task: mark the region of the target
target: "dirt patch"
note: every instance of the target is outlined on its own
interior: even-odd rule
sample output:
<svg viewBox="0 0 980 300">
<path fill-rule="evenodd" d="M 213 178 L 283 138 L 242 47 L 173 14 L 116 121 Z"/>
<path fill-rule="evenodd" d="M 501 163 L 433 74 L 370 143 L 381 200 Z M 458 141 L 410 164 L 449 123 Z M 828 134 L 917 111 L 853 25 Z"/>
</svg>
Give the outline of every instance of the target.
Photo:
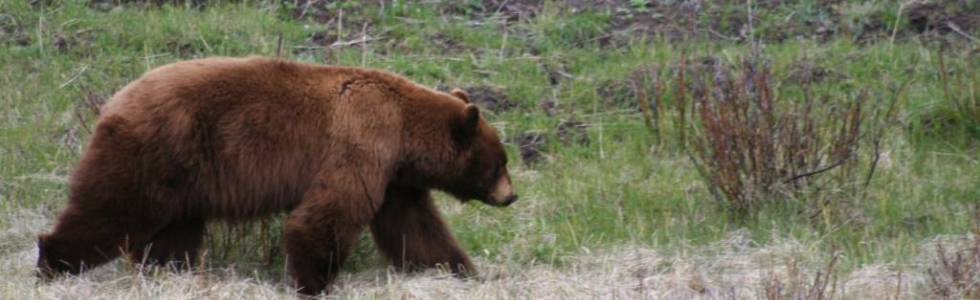
<svg viewBox="0 0 980 300">
<path fill-rule="evenodd" d="M 307 55 L 314 56 L 318 54 L 327 54 L 331 52 L 335 46 L 335 43 L 344 41 L 337 34 L 336 29 L 329 29 L 327 30 L 319 31 L 309 36 L 303 44 L 304 46 L 300 47 L 296 47 L 292 50 L 294 55 Z M 353 39 L 353 34 L 349 34 L 343 39 Z M 358 39 L 360 37 L 358 32 Z"/>
<path fill-rule="evenodd" d="M 713 69 L 716 65 L 720 63 L 720 59 L 716 57 L 712 56 L 704 56 L 692 59 L 691 59 L 686 63 L 689 69 L 688 72 L 693 74 L 694 73 L 702 72 Z"/>
<path fill-rule="evenodd" d="M 441 15 L 454 16 L 459 16 L 478 21 L 490 18 L 499 18 L 505 20 L 509 23 L 517 23 L 518 21 L 530 19 L 539 14 L 543 1 L 527 0 L 486 0 L 477 2 L 455 1 L 441 1 L 427 4 Z M 344 11 L 344 18 L 359 16 L 357 20 L 366 20 L 374 16 L 368 16 L 364 14 L 370 6 L 379 9 L 390 9 L 391 1 L 382 1 L 342 2 L 322 0 L 287 0 L 286 2 L 292 9 L 287 13 L 290 17 L 300 20 L 310 20 L 320 23 L 329 23 L 338 18 L 340 11 Z"/>
<path fill-rule="evenodd" d="M 102 11 L 109 11 L 119 6 L 144 6 L 142 7 L 152 6 L 159 7 L 164 5 L 183 6 L 189 5 L 191 7 L 199 9 L 205 8 L 212 1 L 206 0 L 92 0 L 87 3 L 91 8 Z M 44 2 L 46 3 L 59 2 L 61 1 L 45 0 L 37 0 L 33 2 Z"/>
<path fill-rule="evenodd" d="M 290 1 L 283 1 L 290 9 L 287 14 L 290 17 L 297 20 L 308 20 L 320 23 L 328 23 L 338 18 L 341 10 L 345 10 L 348 15 L 361 7 L 358 5 L 343 5 L 339 3 L 331 1 L 315 0 L 296 0 Z"/>
<path fill-rule="evenodd" d="M 921 33 L 932 31 L 938 31 L 942 33 L 947 33 L 955 31 L 960 31 L 964 33 L 976 32 L 974 31 L 980 27 L 980 10 L 974 9 L 970 9 L 970 5 L 967 0 L 956 0 L 952 1 L 916 1 L 909 4 L 904 10 L 904 14 L 908 21 L 910 29 L 916 32 Z M 977 6 L 974 2 L 973 6 Z"/>
<path fill-rule="evenodd" d="M 468 94 L 471 102 L 485 109 L 496 112 L 510 110 L 517 107 L 517 103 L 511 100 L 504 91 L 498 88 L 484 85 L 465 87 L 464 89 Z"/>
<path fill-rule="evenodd" d="M 89 50 L 94 47 L 94 41 L 96 38 L 91 30 L 81 30 L 55 33 L 50 43 L 58 52 L 65 53 L 74 52 L 76 53 L 91 54 Z"/>
<path fill-rule="evenodd" d="M 539 66 L 544 72 L 548 74 L 549 84 L 553 86 L 557 86 L 562 82 L 569 79 L 575 79 L 575 77 L 569 73 L 566 66 L 568 63 L 563 59 L 559 59 L 552 62 L 540 64 Z"/>
<path fill-rule="evenodd" d="M 468 94 L 471 103 L 478 105 L 480 108 L 495 112 L 508 111 L 518 107 L 518 104 L 510 99 L 508 95 L 501 89 L 496 87 L 485 85 L 473 85 L 475 86 L 459 87 Z M 434 89 L 446 93 L 448 93 L 454 88 L 444 83 L 439 83 Z"/>
<path fill-rule="evenodd" d="M 563 121 L 557 126 L 556 135 L 561 143 L 566 146 L 577 145 L 588 145 L 591 141 L 588 132 L 589 125 L 575 120 L 566 120 L 568 121 Z"/>
<path fill-rule="evenodd" d="M 186 41 L 171 40 L 167 42 L 166 47 L 168 49 L 170 49 L 170 53 L 178 55 L 178 57 L 187 58 L 193 57 L 196 54 L 202 52 L 199 48 L 190 42 Z"/>
<path fill-rule="evenodd" d="M 653 66 L 642 66 L 635 69 L 621 79 L 607 80 L 599 85 L 598 92 L 602 102 L 606 105 L 640 111 L 640 97 L 651 101 L 659 96 L 662 91 L 663 86 L 658 83 L 659 69 Z"/>
<path fill-rule="evenodd" d="M 468 11 L 483 18 L 497 16 L 501 17 L 510 23 L 535 17 L 540 11 L 543 1 L 529 0 L 485 0 L 478 4 L 470 6 Z"/>
<path fill-rule="evenodd" d="M 622 47 L 636 40 L 664 39 L 670 41 L 698 40 L 744 42 L 751 37 L 768 42 L 779 42 L 794 38 L 809 38 L 825 42 L 838 35 L 860 42 L 869 42 L 891 37 L 894 29 L 894 15 L 897 5 L 881 2 L 851 2 L 832 0 L 809 6 L 790 1 L 753 1 L 751 19 L 748 6 L 732 2 L 692 0 L 683 1 L 581 0 L 559 1 L 562 15 L 600 12 L 608 16 L 599 33 L 572 38 L 575 43 L 595 42 L 602 47 Z M 968 36 L 980 28 L 980 14 L 970 0 L 930 1 L 911 1 L 902 10 L 902 21 L 896 33 L 901 38 L 927 33 L 955 33 L 959 36 Z M 543 6 L 542 1 L 517 0 L 488 0 L 476 2 L 441 2 L 430 5 L 441 15 L 470 22 L 481 23 L 490 19 L 506 23 L 510 28 L 503 30 L 515 30 L 515 38 L 527 35 L 524 28 L 518 26 L 538 16 Z M 335 2 L 323 0 L 287 0 L 288 12 L 283 14 L 293 19 L 311 21 L 333 27 L 339 21 L 348 32 L 357 31 L 364 22 L 370 22 L 378 17 L 376 11 L 390 9 L 391 4 L 383 1 Z M 432 37 L 434 41 L 446 44 L 445 49 L 451 50 L 460 45 L 437 34 Z M 532 46 L 529 50 L 531 54 L 538 55 L 539 50 Z M 144 2 L 158 2 L 167 0 L 144 0 Z"/>
<path fill-rule="evenodd" d="M 818 5 L 801 10 L 800 4 L 790 1 L 758 1 L 753 4 L 752 13 L 753 26 L 750 27 L 748 7 L 723 1 L 641 1 L 612 0 L 608 1 L 592 1 L 579 5 L 581 9 L 605 10 L 611 13 L 610 30 L 599 40 L 601 45 L 613 47 L 627 45 L 631 40 L 658 37 L 673 41 L 697 39 L 743 42 L 751 36 L 770 42 L 780 42 L 794 37 L 812 38 L 819 41 L 825 41 L 836 35 L 848 37 L 860 42 L 867 42 L 890 37 L 895 26 L 893 14 L 897 8 L 892 4 L 880 2 L 821 1 Z M 900 38 L 929 33 L 968 35 L 980 28 L 980 10 L 976 9 L 975 1 L 965 0 L 937 1 L 921 0 L 908 2 L 902 11 L 907 27 L 901 24 L 896 33 Z M 574 3 L 583 1 L 568 1 Z"/>
<path fill-rule="evenodd" d="M 621 1 L 620 5 L 631 9 L 616 9 L 612 17 L 610 30 L 608 34 L 602 37 L 599 41 L 602 46 L 617 47 L 625 45 L 635 39 L 657 36 L 673 41 L 688 39 L 695 36 L 698 26 L 691 20 L 697 20 L 699 15 L 702 11 L 702 5 L 696 1 L 673 1 L 665 3 L 658 1 L 649 1 L 642 5 L 631 5 L 630 1 Z"/>
<path fill-rule="evenodd" d="M 749 17 L 745 5 L 739 5 L 724 1 L 644 1 L 609 0 L 605 1 L 569 1 L 573 2 L 583 2 L 579 10 L 591 9 L 610 12 L 610 30 L 598 40 L 603 47 L 620 47 L 638 39 L 662 38 L 671 41 L 706 39 L 710 40 L 745 41 L 749 35 Z M 822 28 L 808 22 L 781 22 L 783 30 L 765 31 L 765 28 L 756 28 L 757 34 L 761 34 L 768 40 L 781 40 L 791 36 L 799 35 L 798 31 L 807 31 Z M 782 6 L 789 6 L 781 1 L 759 1 L 754 3 L 753 18 L 758 21 Z"/>
<path fill-rule="evenodd" d="M 67 37 L 61 34 L 57 34 L 59 35 L 56 35 L 52 44 L 58 51 L 63 53 L 68 51 L 67 50 L 72 46 L 69 44 L 72 44 Z"/>
<path fill-rule="evenodd" d="M 795 84 L 810 84 L 826 82 L 840 82 L 847 79 L 847 75 L 837 71 L 829 69 L 818 64 L 811 60 L 798 60 L 790 68 L 784 82 Z"/>
<path fill-rule="evenodd" d="M 380 36 L 384 33 L 375 33 L 374 20 L 379 17 L 370 8 L 384 9 L 385 1 L 344 2 L 320 0 L 288 0 L 283 2 L 288 8 L 283 16 L 299 21 L 312 22 L 322 24 L 327 30 L 314 33 L 307 41 L 311 48 L 331 46 L 337 43 L 349 46 L 364 43 L 361 39 Z"/>
<path fill-rule="evenodd" d="M 306 40 L 313 45 L 324 46 L 328 46 L 332 44 L 338 40 L 338 38 L 335 31 L 331 30 L 324 31 L 320 31 L 315 33 Z"/>
<path fill-rule="evenodd" d="M 437 33 L 427 35 L 427 40 L 431 45 L 431 49 L 436 49 L 440 53 L 444 54 L 453 53 L 459 53 L 468 49 L 465 44 L 451 36 L 441 32 L 435 32 Z"/>
<path fill-rule="evenodd" d="M 636 99 L 636 95 L 628 80 L 623 79 L 621 80 L 607 80 L 600 83 L 598 87 L 598 94 L 601 99 L 600 101 L 605 105 L 609 105 L 619 107 L 628 107 L 638 109 L 635 99 Z"/>
<path fill-rule="evenodd" d="M 519 148 L 521 158 L 524 163 L 529 166 L 539 163 L 544 157 L 544 153 L 543 149 L 546 144 L 547 140 L 546 136 L 540 133 L 530 132 L 525 132 L 515 137 L 515 141 Z"/>
<path fill-rule="evenodd" d="M 555 101 L 551 100 L 544 100 L 539 103 L 539 106 L 542 111 L 549 117 L 554 116 L 558 113 L 557 103 Z"/>
<path fill-rule="evenodd" d="M 13 16 L 5 14 L 0 14 L 0 41 L 4 41 L 1 43 L 7 43 L 11 42 L 19 46 L 25 46 L 31 44 L 31 35 L 27 32 L 24 29 Z"/>
<path fill-rule="evenodd" d="M 384 37 L 389 31 L 384 28 L 375 26 L 372 18 L 376 15 L 366 13 L 361 10 L 355 10 L 351 11 L 339 9 L 323 10 L 308 15 L 297 11 L 300 7 L 285 15 L 306 22 L 322 23 L 325 29 L 317 31 L 307 37 L 301 45 L 292 49 L 294 55 L 301 56 L 312 56 L 325 55 L 328 63 L 336 63 L 337 58 L 330 55 L 342 49 L 353 48 L 371 47 L 372 51 L 380 55 L 385 55 L 392 51 L 399 51 L 399 44 L 393 44 L 390 39 Z"/>
</svg>

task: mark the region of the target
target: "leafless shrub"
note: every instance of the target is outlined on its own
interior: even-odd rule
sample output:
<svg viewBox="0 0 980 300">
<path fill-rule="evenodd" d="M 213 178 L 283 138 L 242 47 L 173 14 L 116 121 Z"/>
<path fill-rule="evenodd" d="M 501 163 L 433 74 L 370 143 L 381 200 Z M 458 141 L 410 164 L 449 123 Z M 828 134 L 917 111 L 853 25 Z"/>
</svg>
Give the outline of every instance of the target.
<svg viewBox="0 0 980 300">
<path fill-rule="evenodd" d="M 878 144 L 884 132 L 877 127 L 879 119 L 889 116 L 894 108 L 894 98 L 891 105 L 866 104 L 873 98 L 867 90 L 839 99 L 812 96 L 808 84 L 803 84 L 802 99 L 780 99 L 774 88 L 769 63 L 755 55 L 736 67 L 715 61 L 711 68 L 691 68 L 689 76 L 683 62 L 678 78 L 690 77 L 691 92 L 686 91 L 687 80 L 678 82 L 674 97 L 681 104 L 690 94 L 692 107 L 692 129 L 687 144 L 690 148 L 692 160 L 714 196 L 737 212 L 749 212 L 760 205 L 779 199 L 795 198 L 805 192 L 816 192 L 832 180 L 846 184 L 855 182 L 861 146 L 867 143 Z M 876 150 L 871 156 L 877 155 L 879 147 L 871 147 Z"/>
</svg>

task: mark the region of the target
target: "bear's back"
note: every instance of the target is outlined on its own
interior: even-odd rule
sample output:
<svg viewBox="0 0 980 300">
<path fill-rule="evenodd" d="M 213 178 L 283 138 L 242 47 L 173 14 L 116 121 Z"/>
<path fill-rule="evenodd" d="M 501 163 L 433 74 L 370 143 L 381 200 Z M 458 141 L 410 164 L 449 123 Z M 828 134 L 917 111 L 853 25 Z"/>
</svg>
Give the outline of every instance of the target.
<svg viewBox="0 0 980 300">
<path fill-rule="evenodd" d="M 261 58 L 209 58 L 175 63 L 152 70 L 118 92 L 103 110 L 99 126 L 121 127 L 142 144 L 142 169 L 149 170 L 150 181 L 165 182 L 169 186 L 191 195 L 204 195 L 199 199 L 184 199 L 186 206 L 202 205 L 214 215 L 235 218 L 247 218 L 261 213 L 285 210 L 300 199 L 310 181 L 322 171 L 352 166 L 351 160 L 378 162 L 380 166 L 393 165 L 400 152 L 403 93 L 425 93 L 402 78 L 378 71 L 336 67 L 326 67 Z"/>
</svg>

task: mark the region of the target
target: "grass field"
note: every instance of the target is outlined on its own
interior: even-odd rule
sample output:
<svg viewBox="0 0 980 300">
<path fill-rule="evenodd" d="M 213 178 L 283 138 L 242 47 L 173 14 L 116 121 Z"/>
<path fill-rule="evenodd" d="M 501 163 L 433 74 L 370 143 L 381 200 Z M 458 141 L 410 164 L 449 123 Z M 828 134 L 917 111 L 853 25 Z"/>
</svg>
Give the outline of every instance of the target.
<svg viewBox="0 0 980 300">
<path fill-rule="evenodd" d="M 434 88 L 467 88 L 506 141 L 521 202 L 505 209 L 461 203 L 441 194 L 438 203 L 458 239 L 480 268 L 480 279 L 463 281 L 437 271 L 407 275 L 388 271 L 365 235 L 330 298 L 808 298 L 980 298 L 980 73 L 980 1 L 808 1 L 717 4 L 688 1 L 579 1 L 536 3 L 532 1 L 426 1 L 422 3 L 363 1 L 329 4 L 318 1 L 191 1 L 158 5 L 132 1 L 53 1 L 0 0 L 0 278 L 0 298 L 292 298 L 280 247 L 278 218 L 231 228 L 217 223 L 210 227 L 205 267 L 188 273 L 137 269 L 123 260 L 85 274 L 46 285 L 34 284 L 35 236 L 48 229 L 66 202 L 68 177 L 85 146 L 101 102 L 147 70 L 178 60 L 211 56 L 274 55 L 300 61 L 387 69 Z M 798 191 L 752 196 L 763 204 L 746 211 L 736 210 L 697 169 L 691 144 L 680 135 L 695 140 L 708 132 L 692 109 L 685 114 L 679 73 L 719 82 L 716 65 L 740 65 L 751 57 L 772 67 L 769 83 L 781 109 L 792 111 L 806 95 L 818 100 L 818 124 L 834 124 L 834 113 L 861 98 L 868 117 L 851 159 L 842 167 L 809 177 L 820 185 Z M 642 100 L 649 98 L 659 107 L 654 120 Z M 837 132 L 828 128 L 815 143 L 826 142 Z M 658 77 L 665 88 L 643 88 Z M 893 104 L 892 114 L 874 114 Z"/>
</svg>

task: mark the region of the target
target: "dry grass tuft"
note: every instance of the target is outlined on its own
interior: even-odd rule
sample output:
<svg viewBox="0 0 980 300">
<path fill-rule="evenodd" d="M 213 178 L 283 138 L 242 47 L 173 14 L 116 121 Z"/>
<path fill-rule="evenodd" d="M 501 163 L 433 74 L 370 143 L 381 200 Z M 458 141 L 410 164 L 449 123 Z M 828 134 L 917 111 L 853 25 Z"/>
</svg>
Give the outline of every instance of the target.
<svg viewBox="0 0 980 300">
<path fill-rule="evenodd" d="M 972 234 L 959 249 L 948 250 L 942 241 L 936 243 L 936 255 L 932 266 L 928 269 L 929 281 L 929 287 L 932 297 L 944 299 L 973 299 L 980 298 L 980 222 Z M 980 219 L 980 208 L 977 208 L 976 216 Z"/>
<path fill-rule="evenodd" d="M 801 277 L 798 271 L 799 270 L 794 261 L 787 278 L 781 279 L 773 274 L 765 284 L 765 298 L 771 300 L 794 299 L 802 299 L 815 300 L 832 299 L 835 294 L 835 289 L 837 284 L 835 274 L 839 256 L 839 252 L 833 252 L 831 256 L 830 260 L 825 269 L 816 272 L 813 276 L 812 280 L 806 283 L 806 278 Z M 788 284 L 783 282 L 788 280 Z"/>
<path fill-rule="evenodd" d="M 935 266 L 929 269 L 930 285 L 930 290 L 933 296 L 943 299 L 970 299 L 980 297 L 980 236 L 974 236 L 972 245 L 965 249 L 950 251 L 945 248 L 942 243 L 937 244 L 937 256 Z"/>
</svg>

